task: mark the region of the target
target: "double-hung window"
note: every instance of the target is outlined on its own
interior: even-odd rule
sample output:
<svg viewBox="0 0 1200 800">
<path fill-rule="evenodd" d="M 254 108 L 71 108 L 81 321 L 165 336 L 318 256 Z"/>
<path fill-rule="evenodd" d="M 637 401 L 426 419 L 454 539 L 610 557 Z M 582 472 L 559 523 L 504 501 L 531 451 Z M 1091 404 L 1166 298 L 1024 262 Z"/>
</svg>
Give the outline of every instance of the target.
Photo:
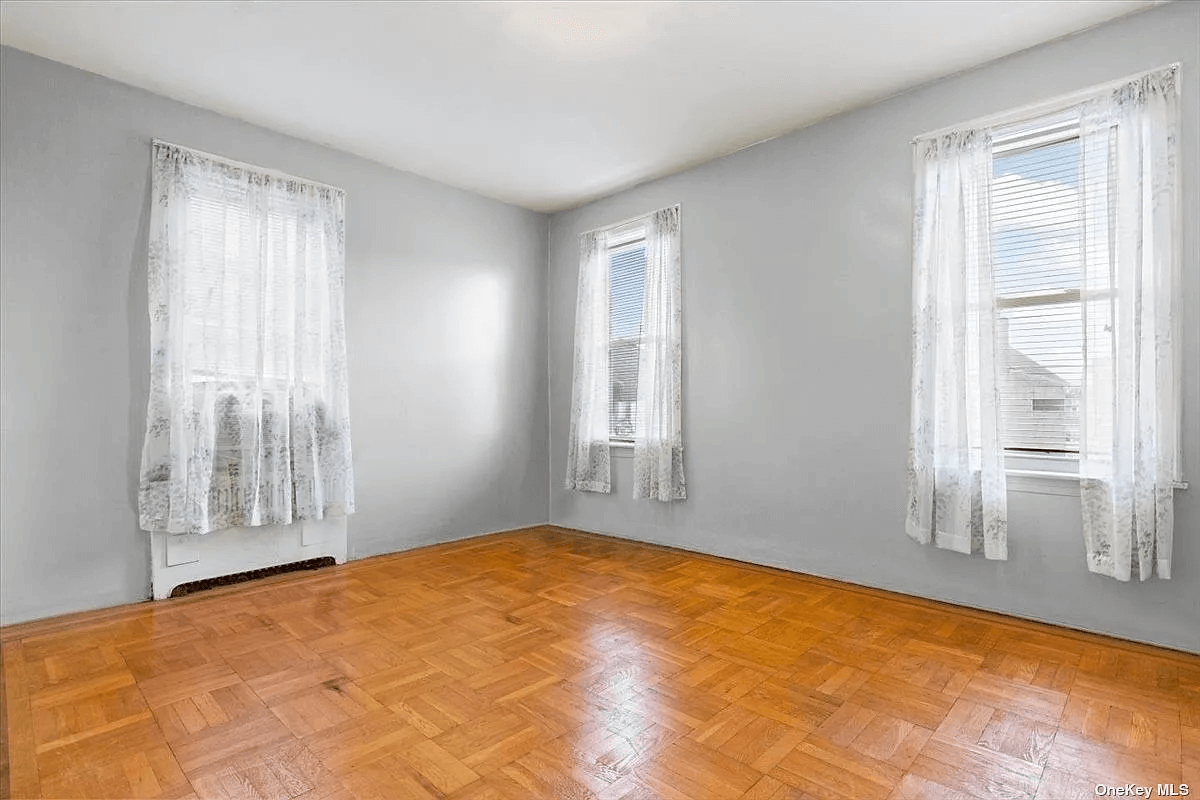
<svg viewBox="0 0 1200 800">
<path fill-rule="evenodd" d="M 192 382 L 250 386 L 260 382 L 272 385 L 286 384 L 317 372 L 316 358 L 321 351 L 318 325 L 299 332 L 283 322 L 296 316 L 298 302 L 326 302 L 322 277 L 329 268 L 324 262 L 324 232 L 299 214 L 271 208 L 256 216 L 247 199 L 227 189 L 223 197 L 201 194 L 182 197 L 188 224 L 182 276 L 186 333 L 180 338 L 187 349 Z M 288 337 L 299 336 L 312 340 L 293 344 Z"/>
<path fill-rule="evenodd" d="M 645 224 L 639 223 L 612 231 L 608 237 L 608 248 L 610 291 L 609 334 L 610 395 L 609 414 L 610 442 L 622 446 L 632 445 L 638 412 L 638 368 L 643 336 L 643 312 L 646 266 L 646 239 Z"/>
<path fill-rule="evenodd" d="M 1180 487 L 1180 370 L 1178 289 L 1182 248 L 1178 182 L 1180 127 L 1178 64 L 1042 104 L 1038 112 L 936 133 L 914 139 L 914 344 L 907 531 L 916 541 L 973 553 L 979 540 L 988 558 L 1007 557 L 1007 475 L 1038 478 L 1077 474 L 1089 570 L 1121 579 L 1170 576 L 1174 491 Z"/>
<path fill-rule="evenodd" d="M 151 325 L 151 382 L 139 501 L 142 528 L 173 533 L 205 533 L 228 528 L 290 523 L 352 513 L 354 502 L 347 389 L 344 307 L 344 193 L 339 189 L 157 141 L 153 149 L 153 200 L 148 265 Z"/>
<path fill-rule="evenodd" d="M 634 498 L 651 498 L 666 502 L 686 499 L 686 485 L 683 472 L 682 399 L 682 286 L 679 205 L 655 211 L 637 219 L 580 234 L 580 267 L 575 322 L 575 343 L 565 485 L 568 490 L 605 493 L 611 492 L 611 454 L 615 447 L 632 449 Z"/>
<path fill-rule="evenodd" d="M 1077 119 L 1047 118 L 997 131 L 993 137 L 990 209 L 992 261 L 996 303 L 1001 442 L 1009 456 L 1078 457 L 1080 437 L 1080 396 L 1084 356 L 1081 293 L 1085 245 L 1080 173 L 1080 139 Z"/>
</svg>

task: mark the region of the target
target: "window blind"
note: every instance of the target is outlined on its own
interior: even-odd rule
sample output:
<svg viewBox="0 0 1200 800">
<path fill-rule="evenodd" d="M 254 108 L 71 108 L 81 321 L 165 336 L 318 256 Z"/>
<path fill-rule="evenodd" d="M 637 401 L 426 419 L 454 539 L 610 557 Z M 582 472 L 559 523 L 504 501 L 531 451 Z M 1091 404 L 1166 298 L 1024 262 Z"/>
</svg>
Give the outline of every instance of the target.
<svg viewBox="0 0 1200 800">
<path fill-rule="evenodd" d="M 312 373 L 319 365 L 314 361 L 323 327 L 319 323 L 323 316 L 315 306 L 325 300 L 324 287 L 319 284 L 319 272 L 308 267 L 324 260 L 324 231 L 316 225 L 305 225 L 298 210 L 284 207 L 267 210 L 265 219 L 252 213 L 246 194 L 208 186 L 187 199 L 185 218 L 186 259 L 180 274 L 186 299 L 184 345 L 188 350 L 195 380 L 239 381 L 245 379 L 280 380 Z M 280 320 L 292 320 L 302 308 L 310 325 L 295 334 L 313 340 L 300 350 L 276 339 Z M 261 271 L 242 274 L 240 264 L 261 258 Z M 307 354 L 307 363 L 298 363 L 297 353 Z"/>
<path fill-rule="evenodd" d="M 994 282 L 997 299 L 1002 442 L 1010 450 L 1078 453 L 1080 426 L 1080 394 L 1083 365 L 1083 324 L 1080 296 L 1084 249 L 1083 211 L 1080 181 L 1080 147 L 1077 128 L 1061 124 L 1036 127 L 994 139 L 991 199 L 991 227 Z"/>
<path fill-rule="evenodd" d="M 646 255 L 643 231 L 640 238 L 610 248 L 610 345 L 609 350 L 611 385 L 611 394 L 609 410 L 610 436 L 612 440 L 632 442 L 637 415 L 637 384 L 642 332 L 642 320 Z"/>
</svg>

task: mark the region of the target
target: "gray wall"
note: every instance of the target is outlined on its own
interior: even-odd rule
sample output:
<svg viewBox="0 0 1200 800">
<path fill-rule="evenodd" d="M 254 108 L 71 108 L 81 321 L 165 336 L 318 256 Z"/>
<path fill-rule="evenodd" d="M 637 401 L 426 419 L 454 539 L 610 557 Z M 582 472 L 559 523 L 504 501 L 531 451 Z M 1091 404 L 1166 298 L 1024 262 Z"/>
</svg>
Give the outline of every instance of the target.
<svg viewBox="0 0 1200 800">
<path fill-rule="evenodd" d="M 1200 3 L 1170 4 L 930 85 L 782 138 L 551 218 L 550 263 L 551 523 L 738 558 L 1200 652 L 1200 276 L 1196 219 L 1200 219 Z M 917 546 L 903 532 L 910 370 L 911 139 L 919 134 L 1174 62 L 1182 60 L 1185 281 L 1183 288 L 1185 387 L 1184 468 L 1194 487 L 1177 495 L 1174 579 L 1127 585 L 1086 572 L 1077 498 L 1010 492 L 1010 560 L 1002 564 Z M 631 500 L 630 459 L 615 458 L 613 495 L 580 494 L 563 491 L 579 232 L 677 202 L 682 204 L 684 272 L 684 428 L 689 499 L 680 505 Z"/>
<path fill-rule="evenodd" d="M 2 441 L 0 462 L 0 620 L 4 623 L 139 600 L 148 596 L 148 539 L 138 528 L 135 496 L 147 394 L 148 350 L 146 267 L 151 138 L 156 137 L 341 186 L 347 191 L 347 315 L 351 405 L 359 512 L 349 519 L 350 556 L 358 557 L 547 520 L 546 217 L 179 103 L 5 47 L 0 54 L 0 293 L 2 297 Z"/>
<path fill-rule="evenodd" d="M 911 137 L 921 133 L 1178 60 L 1183 61 L 1185 218 L 1199 215 L 1200 4 L 1177 2 L 936 84 L 551 219 L 548 260 L 544 217 L 172 101 L 20 52 L 0 47 L 0 415 L 0 623 L 139 600 L 148 594 L 148 546 L 136 523 L 135 490 L 147 390 L 148 336 L 145 278 L 150 138 L 158 137 L 342 186 L 348 191 L 347 317 L 359 511 L 349 522 L 352 558 L 543 521 L 689 548 L 1200 651 L 1200 311 L 1197 226 L 1184 235 L 1185 474 L 1195 486 L 1178 494 L 1174 580 L 1125 585 L 1085 572 L 1077 499 L 1013 491 L 1010 497 L 1010 561 L 998 564 L 915 546 L 902 532 L 910 354 Z M 690 500 L 674 506 L 630 499 L 630 459 L 617 457 L 611 497 L 562 492 L 579 231 L 678 202 L 684 214 L 685 420 Z M 547 342 L 551 421 L 547 431 Z"/>
</svg>

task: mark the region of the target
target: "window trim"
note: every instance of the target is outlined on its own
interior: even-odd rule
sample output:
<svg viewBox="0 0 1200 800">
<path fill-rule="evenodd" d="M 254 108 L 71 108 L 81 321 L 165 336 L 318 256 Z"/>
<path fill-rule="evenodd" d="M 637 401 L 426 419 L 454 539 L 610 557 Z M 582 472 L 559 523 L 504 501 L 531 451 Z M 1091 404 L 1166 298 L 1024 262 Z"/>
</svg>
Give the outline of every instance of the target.
<svg viewBox="0 0 1200 800">
<path fill-rule="evenodd" d="M 618 457 L 632 457 L 634 451 L 635 443 L 632 441 L 616 440 L 610 439 L 609 445 L 611 455 Z"/>
<path fill-rule="evenodd" d="M 1017 490 L 1048 494 L 1078 494 L 1079 451 L 1030 449 L 1003 447 L 1006 474 L 1016 482 Z M 993 138 L 991 158 L 1015 156 L 1038 149 L 1080 139 L 1080 127 L 1077 114 L 1060 112 L 1033 116 L 1009 125 Z M 1082 302 L 1082 289 L 1054 289 L 1017 295 L 994 294 L 997 311 L 1038 306 L 1064 305 Z M 1065 486 L 1069 491 L 1057 491 Z"/>
<path fill-rule="evenodd" d="M 1079 474 L 1080 462 L 1078 454 L 1071 455 L 1044 451 L 1015 451 L 1006 449 L 1004 453 L 1007 489 L 1014 492 L 1079 497 Z"/>
<path fill-rule="evenodd" d="M 1006 157 L 1020 154 L 1047 146 L 1063 143 L 1080 137 L 1080 126 L 1077 114 L 1069 113 L 1030 118 L 1023 123 L 1007 126 L 1007 132 L 1002 129 L 992 139 L 992 156 Z"/>
<path fill-rule="evenodd" d="M 644 242 L 646 238 L 646 225 L 644 220 L 640 219 L 623 225 L 609 231 L 607 237 L 607 247 L 609 251 L 625 247 L 640 241 Z"/>
<path fill-rule="evenodd" d="M 640 243 L 644 248 L 646 239 L 646 222 L 644 218 L 639 218 L 633 221 L 622 224 L 608 232 L 606 250 L 610 263 L 610 289 L 611 287 L 611 262 L 615 254 L 627 250 L 635 249 Z M 631 455 L 634 444 L 633 438 L 613 438 L 610 427 L 609 442 L 610 449 L 628 450 Z M 612 311 L 612 298 L 610 292 L 609 305 L 610 320 Z M 609 342 L 611 348 L 613 337 L 610 329 Z M 611 375 L 610 377 L 610 403 L 611 399 Z"/>
</svg>

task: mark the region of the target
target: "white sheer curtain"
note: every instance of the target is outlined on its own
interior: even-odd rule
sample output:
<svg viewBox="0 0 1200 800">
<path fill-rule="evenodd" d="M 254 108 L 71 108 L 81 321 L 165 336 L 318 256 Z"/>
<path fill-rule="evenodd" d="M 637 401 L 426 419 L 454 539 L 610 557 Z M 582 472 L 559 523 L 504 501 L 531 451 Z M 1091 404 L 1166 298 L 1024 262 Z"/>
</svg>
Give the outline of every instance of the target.
<svg viewBox="0 0 1200 800">
<path fill-rule="evenodd" d="M 1173 523 L 1173 487 L 1179 477 L 1178 444 L 1178 370 L 1174 308 L 1178 276 L 1181 229 L 1177 203 L 1177 182 L 1179 119 L 1176 67 L 1142 76 L 1084 105 L 1081 116 L 1081 162 L 1085 203 L 1086 251 L 1083 290 L 1085 369 L 1083 377 L 1080 469 L 1084 532 L 1089 570 L 1119 579 L 1170 577 Z"/>
<path fill-rule="evenodd" d="M 646 221 L 646 263 L 643 311 L 643 334 L 638 373 L 638 412 L 634 434 L 634 497 L 669 501 L 686 499 L 683 463 L 681 370 L 682 366 L 682 336 L 680 208 L 676 206 L 653 212 Z"/>
<path fill-rule="evenodd" d="M 610 269 L 606 232 L 587 232 L 581 236 L 581 256 L 578 282 L 571 412 L 568 445 L 568 459 L 565 489 L 609 493 L 611 485 L 609 413 L 610 391 L 609 337 L 610 317 Z"/>
<path fill-rule="evenodd" d="M 986 131 L 962 131 L 917 142 L 915 156 L 914 280 L 913 287 L 914 326 L 907 532 L 915 541 L 965 553 L 983 552 L 990 559 L 1007 559 L 1007 512 L 1003 449 L 1000 442 L 997 379 L 996 312 L 992 274 L 989 211 L 992 166 L 990 140 Z"/>
<path fill-rule="evenodd" d="M 156 141 L 153 150 L 153 190 L 148 264 L 151 331 L 151 382 L 139 493 L 140 522 L 143 529 L 176 533 L 204 533 L 225 528 L 288 523 L 354 511 L 354 490 L 348 410 L 343 290 L 344 268 L 344 194 L 339 190 L 268 172 Z"/>
</svg>

